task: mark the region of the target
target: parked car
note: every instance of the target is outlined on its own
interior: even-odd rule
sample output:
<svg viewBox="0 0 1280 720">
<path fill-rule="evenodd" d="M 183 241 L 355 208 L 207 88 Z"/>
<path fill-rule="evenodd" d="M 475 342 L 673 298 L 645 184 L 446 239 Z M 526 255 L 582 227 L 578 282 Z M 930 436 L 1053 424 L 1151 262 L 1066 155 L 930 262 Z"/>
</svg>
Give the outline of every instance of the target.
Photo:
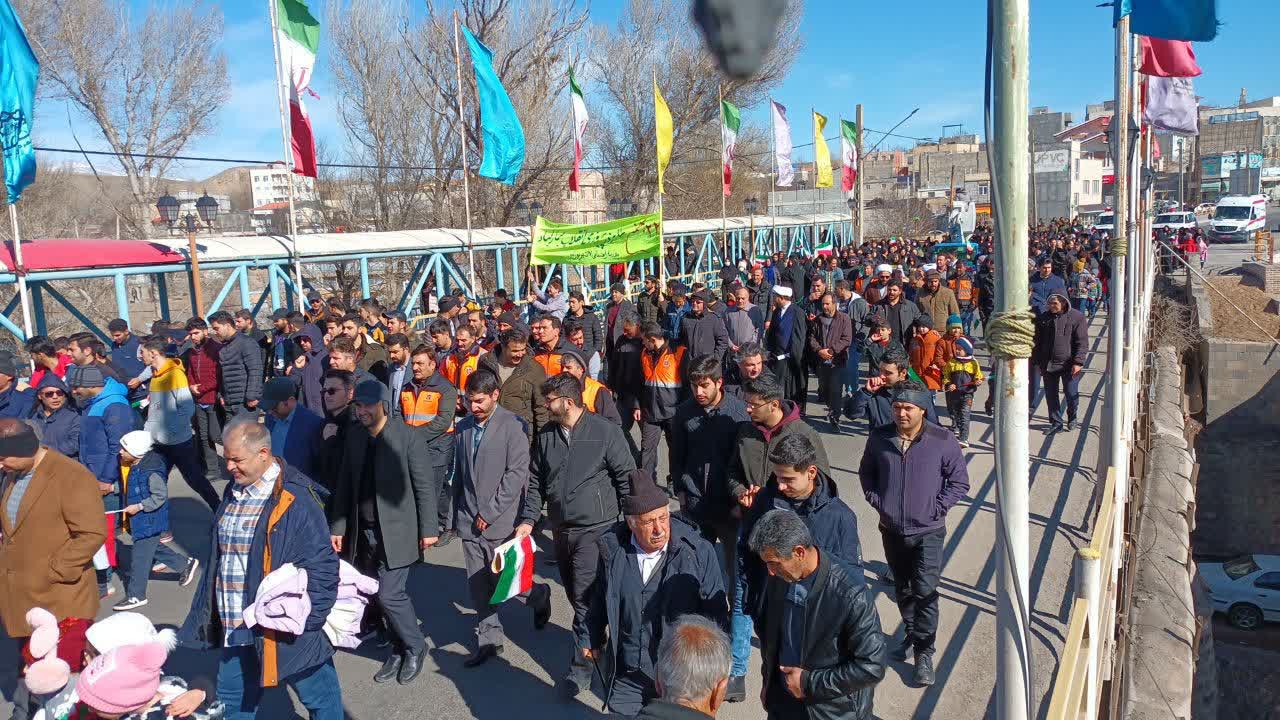
<svg viewBox="0 0 1280 720">
<path fill-rule="evenodd" d="M 1175 233 L 1180 230 L 1185 229 L 1194 230 L 1197 226 L 1196 216 L 1193 213 L 1181 211 L 1169 211 L 1157 215 L 1152 227 L 1155 230 L 1167 229 Z"/>
<path fill-rule="evenodd" d="M 1230 623 L 1238 628 L 1248 630 L 1258 629 L 1265 621 L 1280 622 L 1280 555 L 1246 555 L 1221 563 L 1199 563 L 1200 574 L 1208 586 L 1214 610 L 1225 613 Z"/>
<path fill-rule="evenodd" d="M 1215 203 L 1201 203 L 1194 208 L 1194 213 L 1199 216 L 1203 216 L 1212 217 L 1215 206 Z"/>
</svg>

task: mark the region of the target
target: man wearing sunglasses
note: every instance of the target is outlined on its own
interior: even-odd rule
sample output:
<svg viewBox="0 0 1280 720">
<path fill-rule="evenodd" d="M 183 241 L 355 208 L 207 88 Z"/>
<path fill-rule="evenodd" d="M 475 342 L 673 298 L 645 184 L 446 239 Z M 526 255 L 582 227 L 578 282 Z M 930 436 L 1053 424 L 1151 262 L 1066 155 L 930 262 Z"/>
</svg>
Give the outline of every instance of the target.
<svg viewBox="0 0 1280 720">
<path fill-rule="evenodd" d="M 79 459 L 80 416 L 73 403 L 68 400 L 69 392 L 64 382 L 52 373 L 46 373 L 36 388 L 36 405 L 33 409 L 31 419 L 38 425 L 43 444 L 72 459 Z"/>
</svg>

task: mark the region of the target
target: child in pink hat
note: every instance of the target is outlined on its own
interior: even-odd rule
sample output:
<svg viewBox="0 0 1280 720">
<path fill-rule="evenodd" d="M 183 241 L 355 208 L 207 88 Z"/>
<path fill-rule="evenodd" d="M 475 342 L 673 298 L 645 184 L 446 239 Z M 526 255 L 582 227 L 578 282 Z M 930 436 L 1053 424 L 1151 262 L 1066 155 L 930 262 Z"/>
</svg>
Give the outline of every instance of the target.
<svg viewBox="0 0 1280 720">
<path fill-rule="evenodd" d="M 103 720 L 115 720 L 146 709 L 158 701 L 162 667 L 169 651 L 163 643 L 153 642 L 144 644 L 123 646 L 95 658 L 79 677 L 76 688 L 81 704 Z"/>
</svg>

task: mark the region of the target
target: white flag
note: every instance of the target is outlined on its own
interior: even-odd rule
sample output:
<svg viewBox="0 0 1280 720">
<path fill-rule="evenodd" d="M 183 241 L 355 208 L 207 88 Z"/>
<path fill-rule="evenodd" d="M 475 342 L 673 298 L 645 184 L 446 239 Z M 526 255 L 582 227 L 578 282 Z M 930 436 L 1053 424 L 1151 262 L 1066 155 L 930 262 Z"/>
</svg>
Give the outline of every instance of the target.
<svg viewBox="0 0 1280 720">
<path fill-rule="evenodd" d="M 1148 78 L 1147 103 L 1144 113 L 1144 120 L 1155 128 L 1185 135 L 1198 135 L 1198 105 L 1192 85 L 1192 79 L 1188 77 L 1165 77 L 1153 76 Z"/>
<path fill-rule="evenodd" d="M 776 173 L 776 187 L 790 187 L 794 178 L 794 171 L 792 163 L 792 145 L 790 127 L 786 115 L 786 108 L 779 103 L 771 101 Z"/>
</svg>

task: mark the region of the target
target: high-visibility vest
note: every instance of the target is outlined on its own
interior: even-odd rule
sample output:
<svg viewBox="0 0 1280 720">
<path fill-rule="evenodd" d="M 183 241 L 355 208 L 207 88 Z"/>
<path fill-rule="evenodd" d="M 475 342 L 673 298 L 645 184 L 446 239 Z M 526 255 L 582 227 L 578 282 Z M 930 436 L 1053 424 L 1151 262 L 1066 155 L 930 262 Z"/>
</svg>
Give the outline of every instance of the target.
<svg viewBox="0 0 1280 720">
<path fill-rule="evenodd" d="M 536 351 L 533 360 L 542 367 L 546 373 L 547 377 L 551 377 L 562 372 L 562 353 L 551 351 Z"/>
<path fill-rule="evenodd" d="M 652 388 L 677 389 L 681 387 L 681 381 L 679 374 L 685 349 L 683 346 L 672 349 L 669 344 L 656 358 L 648 351 L 642 353 L 642 370 L 645 385 Z"/>
<path fill-rule="evenodd" d="M 601 383 L 589 377 L 584 378 L 583 399 L 584 408 L 593 413 L 597 412 L 596 401 L 598 395 L 602 390 L 609 393 L 609 389 Z"/>
<path fill-rule="evenodd" d="M 457 353 L 452 353 L 445 359 L 442 371 L 445 378 L 461 392 L 465 392 L 465 386 L 468 379 L 477 369 L 480 356 L 485 351 L 481 351 L 474 354 L 469 354 L 460 360 Z"/>
<path fill-rule="evenodd" d="M 975 288 L 971 279 L 967 276 L 962 278 L 958 277 L 948 282 L 948 284 L 955 294 L 958 303 L 965 304 L 972 304 L 975 298 Z"/>
<path fill-rule="evenodd" d="M 439 414 L 442 394 L 433 390 L 414 391 L 411 386 L 407 386 L 402 391 L 400 397 L 401 408 L 404 421 L 408 426 L 417 427 L 424 426 L 432 422 Z M 452 426 L 448 430 L 451 434 L 454 430 Z"/>
</svg>

